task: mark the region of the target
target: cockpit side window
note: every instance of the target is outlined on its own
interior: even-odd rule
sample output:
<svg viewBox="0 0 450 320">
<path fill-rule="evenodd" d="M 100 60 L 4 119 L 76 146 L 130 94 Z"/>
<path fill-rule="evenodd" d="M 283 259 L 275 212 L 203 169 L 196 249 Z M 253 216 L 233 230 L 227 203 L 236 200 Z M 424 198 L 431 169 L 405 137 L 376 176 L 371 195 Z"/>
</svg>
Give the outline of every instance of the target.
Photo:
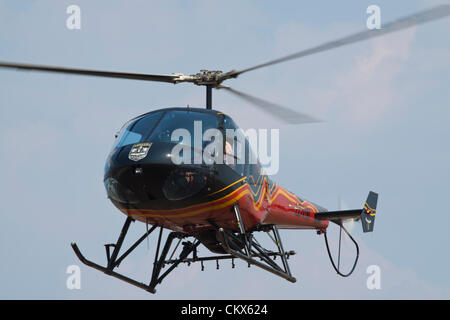
<svg viewBox="0 0 450 320">
<path fill-rule="evenodd" d="M 246 140 L 244 134 L 240 128 L 236 125 L 232 119 L 225 115 L 223 119 L 224 143 L 224 148 L 223 152 L 224 156 L 224 164 L 228 166 L 242 176 L 245 172 L 246 156 L 245 144 Z"/>
<path fill-rule="evenodd" d="M 224 163 L 230 166 L 230 167 L 241 175 L 245 175 L 249 177 L 251 182 L 253 177 L 255 184 L 262 172 L 261 167 L 256 153 L 252 150 L 250 141 L 245 135 L 243 131 L 238 127 L 232 119 L 227 116 L 224 116 L 223 121 L 223 125 L 225 138 L 224 151 Z M 235 137 L 226 136 L 227 129 L 235 131 Z M 256 144 L 256 141 L 252 142 Z"/>
</svg>

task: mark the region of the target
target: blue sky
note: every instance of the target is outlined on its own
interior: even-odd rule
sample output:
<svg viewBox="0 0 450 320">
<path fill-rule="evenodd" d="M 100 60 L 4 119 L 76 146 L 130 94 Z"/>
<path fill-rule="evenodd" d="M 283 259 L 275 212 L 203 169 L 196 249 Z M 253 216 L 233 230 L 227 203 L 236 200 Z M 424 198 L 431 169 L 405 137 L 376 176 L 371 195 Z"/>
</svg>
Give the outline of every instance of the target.
<svg viewBox="0 0 450 320">
<path fill-rule="evenodd" d="M 280 127 L 280 171 L 274 179 L 291 191 L 332 210 L 337 209 L 339 196 L 349 208 L 360 208 L 370 189 L 381 194 L 374 234 L 362 234 L 359 223 L 352 229 L 361 246 L 360 262 L 353 277 L 340 279 L 329 265 L 323 240 L 312 231 L 282 231 L 285 248 L 299 253 L 289 261 L 298 283 L 292 284 L 256 268 L 248 269 L 242 262 L 233 271 L 227 263 L 217 272 L 214 264 L 206 265 L 206 272 L 200 272 L 200 266 L 178 268 L 153 296 L 82 265 L 71 251 L 70 242 L 75 240 L 88 258 L 100 262 L 105 260 L 103 244 L 115 241 L 125 217 L 107 200 L 102 181 L 104 163 L 116 132 L 125 121 L 141 113 L 167 106 L 204 106 L 204 88 L 182 84 L 177 85 L 0 70 L 0 164 L 3 169 L 0 190 L 2 197 L 0 247 L 0 298 L 55 298 L 222 299 L 304 299 L 311 298 L 342 299 L 450 298 L 450 260 L 448 253 L 450 213 L 446 202 L 450 188 L 449 116 L 450 48 L 449 36 L 450 22 L 446 19 L 388 36 L 249 73 L 228 83 L 233 87 L 318 117 L 323 123 L 298 126 L 280 126 L 245 103 L 222 92 L 213 93 L 213 107 L 229 114 L 244 127 Z M 383 23 L 444 1 L 327 1 L 321 2 L 225 1 L 22 1 L 0 0 L 0 60 L 134 72 L 192 74 L 204 68 L 226 70 L 246 67 L 313 46 L 365 28 L 368 5 L 380 5 Z M 143 281 L 148 280 L 153 251 L 143 245 L 119 271 L 134 275 Z M 81 266 L 81 290 L 67 290 L 65 269 L 73 263 Z M 68 30 L 66 8 L 72 4 L 79 5 L 82 13 L 81 30 Z M 374 263 L 381 268 L 381 290 L 368 290 L 366 268 Z M 129 239 L 144 233 L 146 226 L 135 223 Z"/>
</svg>

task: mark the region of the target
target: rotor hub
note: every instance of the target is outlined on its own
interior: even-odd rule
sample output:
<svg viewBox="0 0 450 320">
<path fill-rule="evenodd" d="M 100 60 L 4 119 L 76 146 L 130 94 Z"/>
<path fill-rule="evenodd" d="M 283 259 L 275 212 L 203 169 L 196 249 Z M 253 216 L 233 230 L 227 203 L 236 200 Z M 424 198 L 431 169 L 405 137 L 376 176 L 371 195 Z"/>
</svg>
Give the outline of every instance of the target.
<svg viewBox="0 0 450 320">
<path fill-rule="evenodd" d="M 190 75 L 193 77 L 193 82 L 197 85 L 205 85 L 216 86 L 220 84 L 221 80 L 220 76 L 223 72 L 219 70 L 211 70 L 202 69 L 200 72 L 194 75 Z"/>
</svg>

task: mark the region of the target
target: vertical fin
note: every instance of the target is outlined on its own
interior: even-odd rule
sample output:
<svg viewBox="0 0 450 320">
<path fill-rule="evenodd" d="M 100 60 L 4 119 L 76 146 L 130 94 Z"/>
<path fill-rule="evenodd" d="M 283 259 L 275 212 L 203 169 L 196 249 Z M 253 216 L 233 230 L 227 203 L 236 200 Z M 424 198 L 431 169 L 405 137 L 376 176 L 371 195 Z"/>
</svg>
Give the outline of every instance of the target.
<svg viewBox="0 0 450 320">
<path fill-rule="evenodd" d="M 375 219 L 377 202 L 378 198 L 378 194 L 374 192 L 370 191 L 361 214 L 361 221 L 364 233 L 365 232 L 372 232 L 374 228 L 374 223 Z"/>
</svg>

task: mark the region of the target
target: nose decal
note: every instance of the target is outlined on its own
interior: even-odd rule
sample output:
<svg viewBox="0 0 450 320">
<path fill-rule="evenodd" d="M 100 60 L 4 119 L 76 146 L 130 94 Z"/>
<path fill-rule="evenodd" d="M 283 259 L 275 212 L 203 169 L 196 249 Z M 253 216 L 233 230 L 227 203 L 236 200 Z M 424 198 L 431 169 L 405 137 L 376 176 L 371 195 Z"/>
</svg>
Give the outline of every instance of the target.
<svg viewBox="0 0 450 320">
<path fill-rule="evenodd" d="M 129 153 L 128 157 L 129 159 L 134 161 L 138 161 L 145 158 L 147 155 L 152 143 L 144 142 L 146 143 L 138 143 L 133 145 Z"/>
</svg>

